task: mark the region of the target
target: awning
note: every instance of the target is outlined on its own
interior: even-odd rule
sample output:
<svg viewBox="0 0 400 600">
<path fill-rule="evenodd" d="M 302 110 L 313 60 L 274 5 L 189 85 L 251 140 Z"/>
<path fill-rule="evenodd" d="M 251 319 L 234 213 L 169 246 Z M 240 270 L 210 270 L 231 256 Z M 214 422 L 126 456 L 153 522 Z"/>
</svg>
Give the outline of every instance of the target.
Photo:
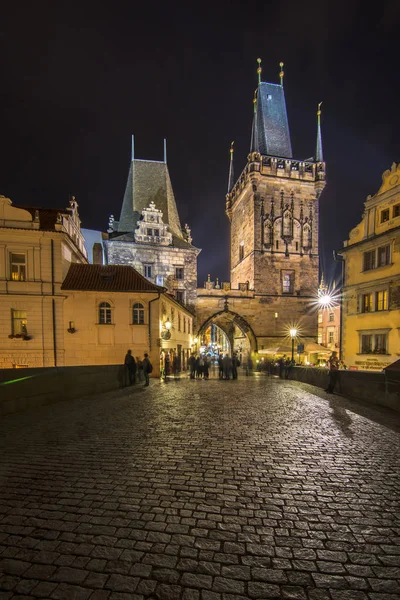
<svg viewBox="0 0 400 600">
<path fill-rule="evenodd" d="M 332 352 L 333 351 L 321 345 L 314 342 L 310 342 L 310 343 L 305 344 L 305 352 L 308 353 L 331 354 Z"/>
</svg>

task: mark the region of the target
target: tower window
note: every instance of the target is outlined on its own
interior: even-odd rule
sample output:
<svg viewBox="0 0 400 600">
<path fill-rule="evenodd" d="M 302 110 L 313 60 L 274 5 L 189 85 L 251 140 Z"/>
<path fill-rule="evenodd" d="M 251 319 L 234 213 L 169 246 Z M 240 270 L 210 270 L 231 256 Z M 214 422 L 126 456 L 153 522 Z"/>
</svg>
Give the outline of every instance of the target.
<svg viewBox="0 0 400 600">
<path fill-rule="evenodd" d="M 279 248 L 279 240 L 276 240 L 276 250 L 280 249 Z"/>
<path fill-rule="evenodd" d="M 144 267 L 144 276 L 147 278 L 151 278 L 152 276 L 152 265 L 145 264 Z"/>
<path fill-rule="evenodd" d="M 298 251 L 299 247 L 299 243 L 296 241 L 295 243 L 296 247 L 296 251 Z"/>
<path fill-rule="evenodd" d="M 241 242 L 239 245 L 239 261 L 242 261 L 244 258 L 244 242 Z"/>
<path fill-rule="evenodd" d="M 184 278 L 184 268 L 182 267 L 176 267 L 175 270 L 175 278 L 179 280 L 183 280 Z"/>
<path fill-rule="evenodd" d="M 290 271 L 290 272 L 287 271 L 282 273 L 282 293 L 285 294 L 293 294 L 294 292 L 294 271 Z"/>
<path fill-rule="evenodd" d="M 185 298 L 185 292 L 180 290 L 177 290 L 176 293 L 176 300 L 181 303 L 184 304 Z"/>
<path fill-rule="evenodd" d="M 151 228 L 147 228 L 147 234 L 148 236 L 152 236 L 153 234 L 153 230 Z"/>
</svg>

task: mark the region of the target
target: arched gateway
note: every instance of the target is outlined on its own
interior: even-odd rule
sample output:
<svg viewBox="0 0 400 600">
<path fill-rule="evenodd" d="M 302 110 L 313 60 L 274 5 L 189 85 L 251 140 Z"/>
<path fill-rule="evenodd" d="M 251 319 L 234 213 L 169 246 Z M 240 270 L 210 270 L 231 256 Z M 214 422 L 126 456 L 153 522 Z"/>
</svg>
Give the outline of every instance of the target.
<svg viewBox="0 0 400 600">
<path fill-rule="evenodd" d="M 206 317 L 203 311 L 198 311 L 197 318 L 198 316 L 198 336 L 200 340 L 204 340 L 207 333 L 213 325 L 224 333 L 228 341 L 230 353 L 237 352 L 241 358 L 245 357 L 252 353 L 257 352 L 257 339 L 249 323 L 241 316 L 227 308 L 222 310 L 218 310 L 208 317 L 201 323 L 199 319 Z"/>
</svg>

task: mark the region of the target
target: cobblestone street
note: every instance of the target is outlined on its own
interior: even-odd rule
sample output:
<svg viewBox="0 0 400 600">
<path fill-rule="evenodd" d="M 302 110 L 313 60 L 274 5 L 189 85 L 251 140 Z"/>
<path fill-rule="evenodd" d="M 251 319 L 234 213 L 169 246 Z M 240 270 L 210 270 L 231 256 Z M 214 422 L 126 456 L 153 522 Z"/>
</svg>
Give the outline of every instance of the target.
<svg viewBox="0 0 400 600">
<path fill-rule="evenodd" d="M 186 600 L 290 599 L 303 600 L 391 600 L 400 599 L 400 419 L 384 409 L 367 408 L 299 382 L 255 376 L 234 381 L 172 381 L 167 384 L 152 380 L 149 388 L 138 387 L 44 407 L 1 418 L 0 431 L 0 599 L 105 600 L 151 599 Z"/>
</svg>

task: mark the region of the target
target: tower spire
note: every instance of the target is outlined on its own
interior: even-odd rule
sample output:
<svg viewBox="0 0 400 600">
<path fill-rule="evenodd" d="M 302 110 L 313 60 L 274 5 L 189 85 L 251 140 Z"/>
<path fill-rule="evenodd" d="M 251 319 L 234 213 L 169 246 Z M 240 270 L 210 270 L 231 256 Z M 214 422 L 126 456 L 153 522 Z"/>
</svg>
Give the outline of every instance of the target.
<svg viewBox="0 0 400 600">
<path fill-rule="evenodd" d="M 131 161 L 134 161 L 134 136 L 132 133 L 131 140 Z"/>
<path fill-rule="evenodd" d="M 317 132 L 316 153 L 316 162 L 323 162 L 323 150 L 322 145 L 321 124 L 321 107 L 322 103 L 321 101 L 318 105 L 317 114 Z"/>
<path fill-rule="evenodd" d="M 258 68 L 257 67 L 258 80 L 258 84 L 262 83 L 261 82 L 261 72 L 262 74 L 261 62 L 262 62 L 261 58 L 257 58 Z"/>
<path fill-rule="evenodd" d="M 279 63 L 280 69 L 280 74 L 279 72 L 280 80 L 280 85 L 283 86 L 284 70 L 283 71 L 284 63 L 282 62 Z"/>
<path fill-rule="evenodd" d="M 229 169 L 228 188 L 228 194 L 231 191 L 234 184 L 234 170 L 233 163 L 234 145 L 234 141 L 231 142 L 230 151 L 230 165 Z"/>
<path fill-rule="evenodd" d="M 257 144 L 257 90 L 255 90 L 253 100 L 253 119 L 251 135 L 250 153 L 256 152 L 258 151 Z"/>
<path fill-rule="evenodd" d="M 164 162 L 166 165 L 167 161 L 167 141 L 165 137 L 164 139 Z"/>
</svg>

